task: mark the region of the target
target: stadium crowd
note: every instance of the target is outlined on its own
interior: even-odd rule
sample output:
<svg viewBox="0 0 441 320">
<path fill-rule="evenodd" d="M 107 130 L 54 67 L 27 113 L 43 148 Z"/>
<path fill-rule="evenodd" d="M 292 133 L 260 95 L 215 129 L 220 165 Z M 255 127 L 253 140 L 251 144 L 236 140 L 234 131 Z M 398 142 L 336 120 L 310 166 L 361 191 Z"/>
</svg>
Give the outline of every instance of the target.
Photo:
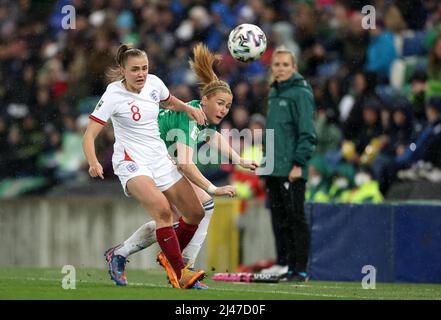
<svg viewBox="0 0 441 320">
<path fill-rule="evenodd" d="M 47 191 L 51 187 L 77 180 L 87 179 L 87 167 L 81 147 L 81 139 L 90 114 L 107 84 L 104 75 L 120 43 L 131 43 L 147 52 L 152 67 L 149 72 L 158 75 L 176 96 L 185 101 L 198 98 L 196 80 L 189 67 L 188 60 L 193 45 L 202 40 L 210 50 L 223 54 L 223 63 L 217 67 L 218 74 L 231 85 L 234 94 L 233 107 L 220 129 L 261 129 L 265 127 L 266 96 L 268 88 L 270 58 L 274 48 L 283 45 L 297 54 L 300 72 L 312 85 L 317 107 L 315 120 L 318 142 L 316 153 L 310 164 L 307 197 L 309 201 L 364 202 L 382 202 L 394 181 L 401 179 L 425 179 L 441 183 L 441 4 L 435 0 L 416 1 L 282 0 L 217 0 L 213 1 L 191 0 L 92 0 L 22 1 L 0 0 L 0 197 L 15 195 L 33 190 Z M 247 64 L 237 62 L 228 54 L 227 37 L 232 28 L 241 23 L 257 24 L 267 34 L 268 48 L 261 60 Z M 233 165 L 201 166 L 206 176 L 216 182 L 232 180 L 238 187 L 239 197 L 264 197 L 263 185 L 258 178 L 238 169 Z M 111 162 L 113 131 L 107 126 L 97 142 L 97 152 L 104 167 L 104 176 L 113 177 Z M 63 29 L 62 22 L 66 14 L 61 9 L 66 5 L 73 5 L 75 9 L 75 29 Z M 375 28 L 365 29 L 362 22 L 367 18 L 361 9 L 370 3 L 375 7 Z M 245 156 L 261 157 L 261 145 L 254 144 L 241 151 Z"/>
</svg>

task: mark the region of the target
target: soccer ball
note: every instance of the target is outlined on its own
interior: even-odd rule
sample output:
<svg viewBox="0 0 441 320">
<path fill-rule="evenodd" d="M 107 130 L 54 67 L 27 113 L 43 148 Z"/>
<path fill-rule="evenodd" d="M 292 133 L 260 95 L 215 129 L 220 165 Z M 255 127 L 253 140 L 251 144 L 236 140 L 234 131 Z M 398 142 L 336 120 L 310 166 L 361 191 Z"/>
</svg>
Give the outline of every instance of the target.
<svg viewBox="0 0 441 320">
<path fill-rule="evenodd" d="M 266 49 L 267 45 L 267 41 L 266 37 L 264 33 L 258 26 L 251 24 L 241 24 L 236 27 L 230 32 L 228 40 L 228 48 L 230 53 L 233 57 L 235 59 L 242 62 L 251 62 L 257 60 L 262 56 Z"/>
</svg>

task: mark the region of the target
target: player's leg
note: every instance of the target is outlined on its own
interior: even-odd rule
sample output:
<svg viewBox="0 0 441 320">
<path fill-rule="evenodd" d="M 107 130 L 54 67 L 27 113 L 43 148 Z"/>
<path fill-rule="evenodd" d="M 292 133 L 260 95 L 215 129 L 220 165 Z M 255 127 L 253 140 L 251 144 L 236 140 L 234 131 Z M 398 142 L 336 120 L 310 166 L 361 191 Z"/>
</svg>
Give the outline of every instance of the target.
<svg viewBox="0 0 441 320">
<path fill-rule="evenodd" d="M 156 222 L 153 220 L 144 224 L 140 227 L 128 238 L 121 244 L 115 247 L 115 253 L 123 256 L 127 258 L 131 255 L 149 247 L 153 244 L 157 242 L 156 235 Z M 180 216 L 175 207 L 171 206 L 173 213 L 173 227 L 176 229 L 179 225 L 178 220 Z"/>
<path fill-rule="evenodd" d="M 144 224 L 140 227 L 128 238 L 119 246 L 115 247 L 114 252 L 115 254 L 123 256 L 126 258 L 131 255 L 144 249 L 150 246 L 156 242 L 156 222 L 153 220 Z"/>
<path fill-rule="evenodd" d="M 147 166 L 140 166 L 133 162 L 129 161 L 123 161 L 114 167 L 115 174 L 117 175 L 121 182 L 125 195 L 129 197 L 132 196 L 142 203 L 151 201 L 153 203 L 162 201 L 162 205 L 157 208 L 165 215 L 171 216 L 169 209 L 164 203 L 169 204 L 165 198 L 155 185 L 151 177 L 153 176 L 152 172 Z M 105 254 L 111 279 L 115 281 L 117 285 L 127 285 L 125 264 L 129 253 L 134 252 L 137 244 L 142 247 L 149 244 L 145 242 L 151 241 L 151 235 L 148 240 L 146 236 L 149 232 L 153 232 L 153 237 L 156 238 L 155 234 L 156 222 L 154 229 L 151 225 L 143 225 L 126 241 L 122 244 L 107 250 Z M 137 188 L 143 188 L 145 183 L 145 189 L 153 192 L 138 192 Z M 145 205 L 148 212 L 150 204 Z M 155 211 L 148 213 L 154 215 Z M 153 206 L 155 210 L 158 206 Z"/>
<path fill-rule="evenodd" d="M 192 186 L 199 200 L 203 207 L 205 213 L 204 217 L 200 223 L 193 237 L 186 247 L 182 250 L 182 254 L 185 262 L 188 266 L 193 267 L 197 257 L 204 242 L 206 238 L 209 225 L 214 209 L 214 202 L 212 197 L 206 192 L 202 189 L 195 185 L 191 183 Z"/>
<path fill-rule="evenodd" d="M 180 287 L 176 280 L 181 278 L 181 272 L 185 267 L 182 257 L 177 236 L 172 225 L 173 220 L 171 207 L 168 201 L 164 195 L 156 186 L 155 182 L 150 178 L 146 176 L 139 176 L 128 181 L 127 188 L 131 195 L 141 203 L 146 210 L 154 219 L 156 223 L 156 237 L 163 253 L 173 269 L 175 274 L 166 268 L 167 274 L 171 282 L 174 287 Z"/>
<path fill-rule="evenodd" d="M 204 209 L 205 213 L 204 217 L 200 223 L 193 237 L 190 242 L 185 248 L 182 253 L 184 262 L 190 268 L 194 268 L 194 264 L 206 238 L 209 225 L 214 209 L 214 201 L 212 197 L 206 192 L 202 189 L 192 183 L 191 184 L 194 189 L 196 194 Z M 207 285 L 200 281 L 198 281 L 194 286 L 195 289 L 201 290 L 210 289 Z"/>
<path fill-rule="evenodd" d="M 127 285 L 127 282 L 125 268 L 125 264 L 129 256 L 148 247 L 152 244 L 156 242 L 156 222 L 153 220 L 138 228 L 130 237 L 121 244 L 118 245 L 107 250 L 104 255 L 105 255 L 111 277 L 117 285 Z"/>
<path fill-rule="evenodd" d="M 271 224 L 275 240 L 276 258 L 276 264 L 269 268 L 262 270 L 262 273 L 277 274 L 281 275 L 286 273 L 288 271 L 287 248 L 286 242 L 285 218 L 286 214 L 282 194 L 282 190 L 285 186 L 278 177 L 266 177 L 266 191 L 269 202 L 271 217 Z"/>
<path fill-rule="evenodd" d="M 171 203 L 185 216 L 179 218 L 179 224 L 175 231 L 181 248 L 186 246 L 193 236 L 199 223 L 203 219 L 204 211 L 187 179 L 182 176 L 177 169 L 176 165 L 172 161 L 168 160 L 157 164 L 155 171 L 155 183 L 167 199 Z M 188 268 L 182 269 L 182 277 L 178 276 L 179 282 L 182 288 L 188 288 L 193 287 L 196 282 L 205 276 L 205 271 L 195 271 Z M 158 256 L 158 260 L 163 267 L 167 269 L 168 261 L 161 252 Z"/>
<path fill-rule="evenodd" d="M 169 201 L 174 204 L 182 216 L 179 219 L 179 225 L 176 231 L 181 249 L 185 248 L 193 237 L 199 225 L 205 214 L 201 204 L 198 199 L 195 192 L 187 178 L 183 177 L 175 184 L 163 192 Z"/>
<path fill-rule="evenodd" d="M 185 264 L 190 267 L 194 267 L 194 264 L 202 246 L 206 238 L 209 225 L 214 209 L 214 202 L 212 197 L 205 191 L 193 184 L 192 185 L 199 200 L 203 207 L 205 214 L 204 218 L 201 221 L 192 239 L 182 252 Z M 133 254 L 138 252 L 150 246 L 157 241 L 155 232 L 156 228 L 156 222 L 152 220 L 139 227 L 133 234 L 120 245 L 115 248 L 114 253 L 125 257 L 126 258 Z M 179 215 L 174 207 L 172 207 L 174 214 L 174 227 L 179 228 Z"/>
<path fill-rule="evenodd" d="M 288 262 L 289 270 L 285 280 L 302 281 L 308 281 L 307 266 L 310 244 L 310 234 L 304 210 L 305 190 L 306 181 L 302 179 L 291 182 L 288 190 L 284 190 L 283 197 L 283 202 L 287 209 L 288 214 L 287 217 L 286 230 L 285 232 L 292 246 L 288 247 Z"/>
</svg>

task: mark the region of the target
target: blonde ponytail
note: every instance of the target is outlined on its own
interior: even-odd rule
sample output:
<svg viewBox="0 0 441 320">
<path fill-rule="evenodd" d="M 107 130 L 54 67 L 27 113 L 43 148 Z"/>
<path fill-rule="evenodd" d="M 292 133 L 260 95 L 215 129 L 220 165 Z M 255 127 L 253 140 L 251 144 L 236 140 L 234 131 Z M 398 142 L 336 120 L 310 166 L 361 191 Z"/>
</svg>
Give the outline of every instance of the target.
<svg viewBox="0 0 441 320">
<path fill-rule="evenodd" d="M 190 67 L 195 73 L 198 79 L 201 96 L 208 96 L 218 91 L 223 91 L 228 93 L 232 95 L 232 92 L 229 86 L 225 81 L 219 80 L 213 69 L 214 63 L 219 63 L 223 58 L 218 54 L 213 54 L 204 44 L 200 43 L 195 46 L 193 50 L 194 56 L 194 60 L 189 60 Z"/>
</svg>

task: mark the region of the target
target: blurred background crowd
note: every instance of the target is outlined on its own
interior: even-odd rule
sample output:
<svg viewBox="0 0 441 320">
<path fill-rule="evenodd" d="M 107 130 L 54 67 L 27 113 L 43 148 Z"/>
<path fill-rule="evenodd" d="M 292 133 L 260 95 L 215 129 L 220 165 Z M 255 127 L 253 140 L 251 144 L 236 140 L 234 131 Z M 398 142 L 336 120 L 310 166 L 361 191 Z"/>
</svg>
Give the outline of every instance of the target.
<svg viewBox="0 0 441 320">
<path fill-rule="evenodd" d="M 388 192 L 399 180 L 423 180 L 441 184 L 441 5 L 438 0 L 368 1 L 332 0 L 218 0 L 214 1 L 190 0 L 60 0 L 54 1 L 0 0 L 0 197 L 9 197 L 27 193 L 49 193 L 64 185 L 88 183 L 87 166 L 82 150 L 81 140 L 91 112 L 106 88 L 105 71 L 114 64 L 115 51 L 121 43 L 131 43 L 148 52 L 150 73 L 158 75 L 175 95 L 186 102 L 199 98 L 196 80 L 189 68 L 188 58 L 194 44 L 202 40 L 211 50 L 223 54 L 223 63 L 217 67 L 218 76 L 230 83 L 234 93 L 233 107 L 219 129 L 261 129 L 265 127 L 265 116 L 271 54 L 277 46 L 283 45 L 295 52 L 299 63 L 299 70 L 312 85 L 316 103 L 315 125 L 318 137 L 317 151 L 310 164 L 307 199 L 311 201 L 334 202 L 381 202 L 388 198 Z M 234 61 L 227 51 L 227 38 L 230 31 L 240 23 L 255 23 L 267 34 L 268 49 L 259 61 L 247 64 Z M 232 181 L 238 186 L 240 198 L 264 198 L 262 181 L 230 164 L 201 166 L 206 176 L 218 184 Z M 111 163 L 113 129 L 108 125 L 97 141 L 97 153 L 104 168 L 106 180 L 114 179 Z M 61 11 L 66 4 L 76 8 L 75 29 L 62 29 L 62 21 L 66 14 Z M 364 29 L 362 7 L 369 4 L 375 7 L 375 29 Z M 239 143 L 239 152 L 248 157 L 261 158 L 261 145 L 256 143 L 243 149 Z"/>
</svg>

